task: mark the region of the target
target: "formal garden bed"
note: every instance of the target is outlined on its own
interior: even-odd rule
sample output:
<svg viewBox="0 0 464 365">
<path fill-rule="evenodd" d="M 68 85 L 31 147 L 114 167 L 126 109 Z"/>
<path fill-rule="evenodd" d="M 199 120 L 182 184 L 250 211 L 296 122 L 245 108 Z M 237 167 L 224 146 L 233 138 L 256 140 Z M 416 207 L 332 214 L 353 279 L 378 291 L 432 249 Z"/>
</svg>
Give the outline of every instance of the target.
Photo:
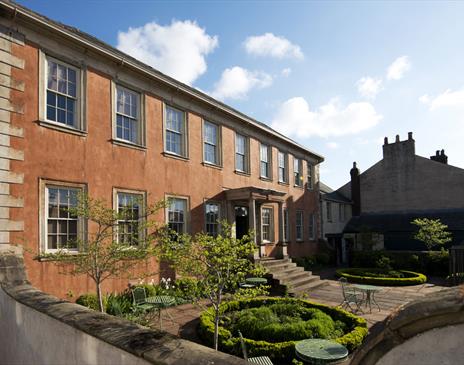
<svg viewBox="0 0 464 365">
<path fill-rule="evenodd" d="M 293 361 L 295 354 L 295 343 L 300 340 L 311 338 L 331 339 L 345 346 L 351 351 L 359 346 L 367 334 L 367 324 L 364 319 L 337 308 L 311 302 L 306 300 L 289 298 L 267 298 L 235 300 L 222 304 L 220 309 L 222 316 L 218 333 L 219 338 L 219 349 L 238 356 L 242 356 L 242 352 L 238 330 L 243 334 L 249 356 L 267 356 L 279 363 L 287 363 Z M 214 310 L 210 309 L 203 312 L 200 317 L 199 335 L 206 344 L 212 345 L 214 336 Z"/>
<path fill-rule="evenodd" d="M 420 273 L 404 270 L 399 270 L 376 268 L 350 268 L 346 269 L 341 269 L 337 270 L 337 276 L 346 278 L 349 282 L 354 283 L 387 286 L 405 286 L 422 284 L 427 281 L 427 277 Z"/>
</svg>

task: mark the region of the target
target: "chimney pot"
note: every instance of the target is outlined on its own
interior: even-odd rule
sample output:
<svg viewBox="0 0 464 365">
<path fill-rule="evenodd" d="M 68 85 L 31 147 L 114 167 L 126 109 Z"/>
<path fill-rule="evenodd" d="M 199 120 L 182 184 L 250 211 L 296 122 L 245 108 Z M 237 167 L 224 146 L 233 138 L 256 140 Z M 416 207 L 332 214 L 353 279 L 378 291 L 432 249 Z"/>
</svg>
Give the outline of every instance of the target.
<svg viewBox="0 0 464 365">
<path fill-rule="evenodd" d="M 440 151 L 438 149 L 436 152 L 436 156 L 439 156 L 440 155 Z"/>
<path fill-rule="evenodd" d="M 400 142 L 400 137 L 401 136 L 397 135 L 396 136 L 395 142 Z"/>
<path fill-rule="evenodd" d="M 387 145 L 388 143 L 388 137 L 384 137 L 384 144 Z"/>
<path fill-rule="evenodd" d="M 441 156 L 444 156 L 445 154 L 445 152 L 443 148 L 441 151 Z"/>
<path fill-rule="evenodd" d="M 412 140 L 413 138 L 413 132 L 408 132 L 408 140 Z"/>
</svg>

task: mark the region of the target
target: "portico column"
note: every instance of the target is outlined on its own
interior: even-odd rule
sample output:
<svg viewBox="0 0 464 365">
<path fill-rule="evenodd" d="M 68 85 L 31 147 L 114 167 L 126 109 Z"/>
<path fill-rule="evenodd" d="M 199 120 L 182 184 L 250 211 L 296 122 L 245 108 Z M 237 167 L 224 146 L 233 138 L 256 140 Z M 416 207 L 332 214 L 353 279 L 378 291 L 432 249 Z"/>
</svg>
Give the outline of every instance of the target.
<svg viewBox="0 0 464 365">
<path fill-rule="evenodd" d="M 285 242 L 284 235 L 284 219 L 283 208 L 283 204 L 282 202 L 278 202 L 278 229 L 279 235 L 278 246 L 280 246 L 280 252 L 279 252 L 282 257 L 285 258 L 288 256 L 287 247 L 287 242 Z"/>
</svg>

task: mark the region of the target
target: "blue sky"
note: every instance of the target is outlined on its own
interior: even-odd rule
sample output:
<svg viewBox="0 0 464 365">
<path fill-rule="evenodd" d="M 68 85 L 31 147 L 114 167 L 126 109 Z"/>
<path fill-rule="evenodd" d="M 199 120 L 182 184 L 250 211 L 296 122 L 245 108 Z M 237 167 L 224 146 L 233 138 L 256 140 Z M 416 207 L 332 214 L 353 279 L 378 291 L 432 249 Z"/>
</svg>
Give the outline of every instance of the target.
<svg viewBox="0 0 464 365">
<path fill-rule="evenodd" d="M 445 148 L 450 164 L 464 168 L 464 21 L 464 2 L 315 2 L 175 1 L 50 1 L 18 1 L 24 5 L 51 18 L 79 28 L 150 63 L 158 69 L 211 94 L 247 114 L 280 130 L 309 148 L 325 156 L 326 160 L 321 167 L 321 180 L 336 189 L 347 181 L 352 162 L 356 161 L 363 172 L 382 157 L 381 144 L 386 135 L 392 142 L 397 133 L 404 140 L 410 130 L 414 133 L 417 154 L 428 157 L 437 149 Z"/>
</svg>

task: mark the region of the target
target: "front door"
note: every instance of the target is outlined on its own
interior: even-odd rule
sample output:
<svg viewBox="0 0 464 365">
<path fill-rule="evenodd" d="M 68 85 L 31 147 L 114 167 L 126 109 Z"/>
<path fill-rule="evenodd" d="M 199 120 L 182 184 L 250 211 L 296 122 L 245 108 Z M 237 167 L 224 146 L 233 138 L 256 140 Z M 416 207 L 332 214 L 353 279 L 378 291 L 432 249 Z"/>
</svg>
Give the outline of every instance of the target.
<svg viewBox="0 0 464 365">
<path fill-rule="evenodd" d="M 243 206 L 236 206 L 235 208 L 235 212 L 236 234 L 236 238 L 240 240 L 243 236 L 247 234 L 249 229 L 248 208 Z"/>
</svg>

